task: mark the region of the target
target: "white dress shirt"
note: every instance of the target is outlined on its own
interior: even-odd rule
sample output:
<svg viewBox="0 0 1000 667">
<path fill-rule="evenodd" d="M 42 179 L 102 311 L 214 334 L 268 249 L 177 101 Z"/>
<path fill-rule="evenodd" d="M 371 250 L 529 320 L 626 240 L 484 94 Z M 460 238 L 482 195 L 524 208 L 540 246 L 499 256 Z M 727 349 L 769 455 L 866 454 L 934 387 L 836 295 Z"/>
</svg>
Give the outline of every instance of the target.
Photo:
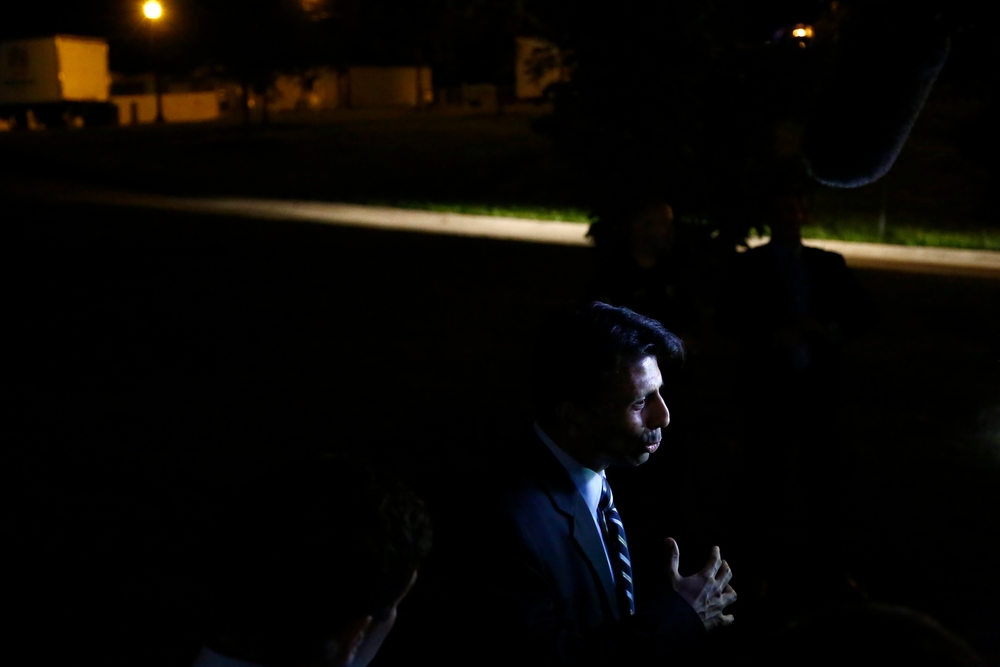
<svg viewBox="0 0 1000 667">
<path fill-rule="evenodd" d="M 601 542 L 604 550 L 609 571 L 614 581 L 614 573 L 603 537 L 604 531 L 598 511 L 605 475 L 604 471 L 597 472 L 584 466 L 558 446 L 542 429 L 537 422 L 532 425 L 535 432 L 559 461 L 567 471 L 589 509 L 599 534 L 602 538 Z"/>
</svg>

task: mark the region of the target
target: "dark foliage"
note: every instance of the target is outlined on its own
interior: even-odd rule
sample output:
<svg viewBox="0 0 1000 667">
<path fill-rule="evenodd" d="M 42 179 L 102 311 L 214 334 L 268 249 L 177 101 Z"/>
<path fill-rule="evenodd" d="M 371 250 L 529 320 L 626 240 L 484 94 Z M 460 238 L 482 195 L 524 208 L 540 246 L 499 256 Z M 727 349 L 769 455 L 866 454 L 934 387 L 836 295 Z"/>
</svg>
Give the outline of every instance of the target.
<svg viewBox="0 0 1000 667">
<path fill-rule="evenodd" d="M 539 127 L 553 136 L 560 147 L 587 168 L 599 245 L 617 234 L 636 202 L 660 198 L 672 204 L 682 220 L 698 223 L 701 235 L 713 233 L 729 241 L 742 240 L 753 225 L 754 202 L 779 181 L 786 188 L 803 174 L 796 159 L 802 116 L 813 96 L 825 54 L 822 23 L 807 47 L 774 33 L 793 24 L 828 20 L 827 5 L 808 0 L 750 7 L 723 0 L 651 4 L 633 1 L 617 5 L 614 12 L 573 11 L 569 3 L 557 0 L 538 4 L 548 35 L 565 53 L 572 71 L 572 80 L 555 91 L 555 113 Z"/>
</svg>

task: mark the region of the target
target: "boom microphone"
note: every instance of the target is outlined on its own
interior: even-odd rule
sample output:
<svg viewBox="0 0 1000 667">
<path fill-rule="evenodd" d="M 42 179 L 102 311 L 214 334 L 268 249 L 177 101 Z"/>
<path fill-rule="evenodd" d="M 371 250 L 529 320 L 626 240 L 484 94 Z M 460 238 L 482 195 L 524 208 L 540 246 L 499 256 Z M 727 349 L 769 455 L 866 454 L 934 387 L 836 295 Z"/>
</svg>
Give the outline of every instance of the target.
<svg viewBox="0 0 1000 667">
<path fill-rule="evenodd" d="M 951 41 L 940 15 L 929 7 L 906 7 L 891 1 L 859 5 L 842 30 L 839 57 L 833 75 L 820 93 L 817 105 L 807 123 L 803 143 L 804 161 L 811 177 L 826 185 L 845 188 L 859 187 L 876 181 L 889 171 L 899 154 L 947 58 Z"/>
</svg>

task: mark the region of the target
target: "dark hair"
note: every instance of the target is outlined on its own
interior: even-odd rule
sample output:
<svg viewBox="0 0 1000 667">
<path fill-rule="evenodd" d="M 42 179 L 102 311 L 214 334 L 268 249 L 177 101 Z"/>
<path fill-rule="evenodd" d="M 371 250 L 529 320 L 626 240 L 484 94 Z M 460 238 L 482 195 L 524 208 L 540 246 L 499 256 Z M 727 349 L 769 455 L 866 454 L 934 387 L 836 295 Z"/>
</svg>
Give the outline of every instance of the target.
<svg viewBox="0 0 1000 667">
<path fill-rule="evenodd" d="M 671 367 L 679 366 L 684 356 L 683 344 L 679 338 L 667 330 L 657 321 L 628 309 L 599 302 L 592 302 L 584 307 L 557 314 L 548 321 L 538 336 L 532 367 L 532 388 L 536 416 L 548 415 L 561 401 L 568 401 L 584 406 L 596 400 L 606 388 L 609 378 L 646 356 L 655 356 L 663 374 Z"/>
<path fill-rule="evenodd" d="M 317 656 L 334 632 L 365 616 L 385 614 L 404 591 L 430 548 L 430 523 L 422 502 L 402 485 L 359 463 L 330 458 L 281 465 L 258 479 L 225 511 L 207 582 L 214 613 L 210 620 L 215 636 L 223 636 L 256 659 L 271 664 L 293 664 Z"/>
</svg>

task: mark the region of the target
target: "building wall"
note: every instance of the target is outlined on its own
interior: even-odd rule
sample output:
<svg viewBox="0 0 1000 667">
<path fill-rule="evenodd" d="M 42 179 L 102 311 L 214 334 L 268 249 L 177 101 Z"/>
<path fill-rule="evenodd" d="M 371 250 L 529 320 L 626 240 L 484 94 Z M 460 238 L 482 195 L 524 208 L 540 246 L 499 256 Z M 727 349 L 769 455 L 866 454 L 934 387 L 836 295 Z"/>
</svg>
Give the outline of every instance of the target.
<svg viewBox="0 0 1000 667">
<path fill-rule="evenodd" d="M 107 102 L 109 97 L 110 77 L 108 69 L 108 44 L 102 39 L 58 35 L 52 37 L 6 42 L 0 45 L 0 103 L 23 104 L 47 103 L 67 101 L 80 102 Z"/>
<path fill-rule="evenodd" d="M 204 91 L 185 93 L 165 93 L 162 97 L 163 114 L 165 122 L 188 122 L 214 120 L 220 117 L 218 94 L 214 91 Z M 119 122 L 124 125 L 136 123 L 148 123 L 155 122 L 156 112 L 156 96 L 151 94 L 136 95 L 112 96 L 111 101 L 119 108 Z"/>
<path fill-rule="evenodd" d="M 342 80 L 346 81 L 346 76 L 342 77 L 340 73 L 334 70 L 321 70 L 319 74 L 313 83 L 313 88 L 310 94 L 311 103 L 316 105 L 309 108 L 334 109 L 342 107 L 342 99 L 346 93 L 341 84 Z"/>
<path fill-rule="evenodd" d="M 273 88 L 268 92 L 269 108 L 274 111 L 286 111 L 298 109 L 302 104 L 305 96 L 300 77 L 296 75 L 279 75 L 276 79 Z"/>
<path fill-rule="evenodd" d="M 108 44 L 102 40 L 61 36 L 56 36 L 55 41 L 59 59 L 59 79 L 62 85 L 63 99 L 73 101 L 108 102 L 111 79 L 108 68 Z"/>
<path fill-rule="evenodd" d="M 348 69 L 349 81 L 349 99 L 351 108 L 370 108 L 407 106 L 412 107 L 433 103 L 433 90 L 432 71 L 430 67 L 352 67 Z"/>
<path fill-rule="evenodd" d="M 54 38 L 43 38 L 0 43 L 0 103 L 16 104 L 21 103 L 57 102 L 62 100 L 62 91 L 58 76 L 59 68 L 56 46 Z"/>
<path fill-rule="evenodd" d="M 431 67 L 354 67 L 343 73 L 331 68 L 319 68 L 300 74 L 279 74 L 267 95 L 267 112 L 331 110 L 341 108 L 373 108 L 414 107 L 434 103 L 432 71 Z M 241 113 L 242 89 L 236 82 L 221 80 L 215 82 L 215 91 L 184 91 L 195 85 L 181 81 L 163 81 L 164 118 L 169 122 L 205 120 Z M 132 103 L 137 105 L 138 123 L 154 122 L 155 116 L 155 100 L 152 74 L 133 76 L 116 75 L 110 99 L 118 106 L 120 122 L 126 125 L 132 123 Z M 262 101 L 259 95 L 252 94 L 248 102 L 251 109 L 258 108 Z"/>
<path fill-rule="evenodd" d="M 279 75 L 268 95 L 268 108 L 275 111 L 335 109 L 339 107 L 340 97 L 339 73 L 334 70 L 323 68 L 301 75 Z"/>
</svg>

